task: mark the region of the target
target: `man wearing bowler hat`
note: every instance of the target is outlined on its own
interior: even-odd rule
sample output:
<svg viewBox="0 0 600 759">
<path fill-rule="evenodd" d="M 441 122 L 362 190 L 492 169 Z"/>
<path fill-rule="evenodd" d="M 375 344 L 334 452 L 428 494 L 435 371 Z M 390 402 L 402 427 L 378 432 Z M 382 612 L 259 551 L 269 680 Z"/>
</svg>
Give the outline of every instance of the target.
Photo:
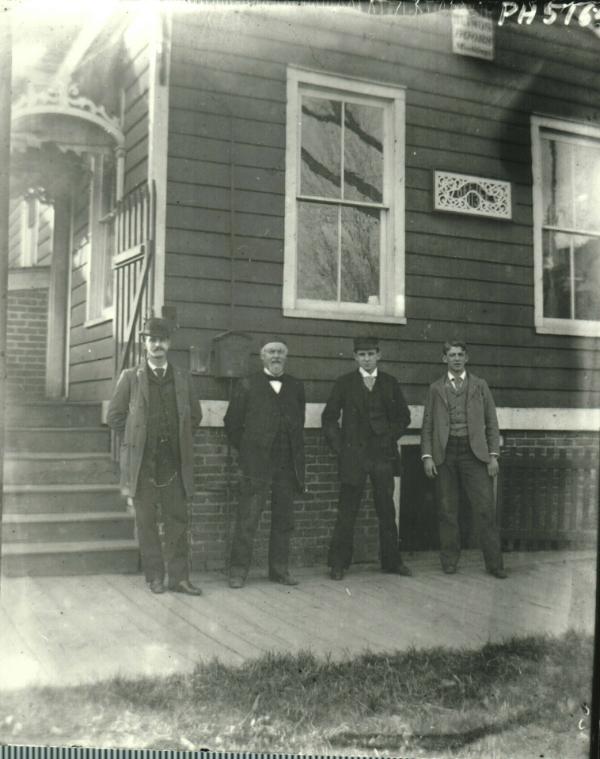
<svg viewBox="0 0 600 759">
<path fill-rule="evenodd" d="M 201 409 L 193 389 L 191 375 L 168 362 L 171 333 L 169 321 L 154 317 L 147 320 L 141 333 L 146 356 L 139 366 L 124 370 L 119 379 L 108 409 L 108 425 L 121 436 L 120 464 L 122 492 L 133 499 L 143 568 L 147 582 L 152 593 L 163 593 L 165 589 L 165 568 L 168 575 L 168 587 L 171 591 L 196 596 L 203 592 L 189 581 L 188 552 L 188 501 L 193 495 L 193 434 L 201 420 Z M 164 553 L 160 542 L 158 505 L 164 527 Z"/>
<path fill-rule="evenodd" d="M 261 515 L 269 495 L 271 500 L 271 521 L 268 562 L 270 580 L 288 586 L 296 585 L 297 581 L 289 573 L 289 545 L 294 525 L 293 502 L 295 494 L 304 490 L 304 450 L 303 431 L 305 416 L 305 400 L 303 383 L 285 372 L 288 348 L 284 340 L 277 337 L 267 337 L 261 344 L 260 354 L 262 370 L 238 382 L 224 419 L 226 433 L 231 443 L 239 452 L 239 465 L 241 470 L 240 497 L 235 523 L 230 562 L 229 586 L 233 588 L 240 588 L 244 586 L 251 562 L 254 539 Z"/>
<path fill-rule="evenodd" d="M 354 339 L 354 358 L 358 369 L 337 379 L 322 415 L 322 422 L 325 438 L 338 457 L 339 475 L 341 482 L 337 517 L 329 551 L 328 561 L 331 579 L 341 580 L 351 563 L 355 523 L 368 475 L 372 483 L 375 508 L 379 523 L 380 556 L 382 571 L 399 575 L 410 576 L 411 572 L 401 559 L 393 498 L 394 478 L 399 462 L 397 442 L 410 423 L 410 412 L 396 378 L 377 368 L 381 355 L 377 338 L 363 337 Z"/>
</svg>

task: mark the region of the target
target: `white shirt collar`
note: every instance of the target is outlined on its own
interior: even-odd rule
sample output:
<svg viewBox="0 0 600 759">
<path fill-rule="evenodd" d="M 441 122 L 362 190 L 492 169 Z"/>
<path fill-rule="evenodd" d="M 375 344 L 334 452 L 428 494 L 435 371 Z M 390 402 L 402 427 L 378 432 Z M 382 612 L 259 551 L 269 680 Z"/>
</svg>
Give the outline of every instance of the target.
<svg viewBox="0 0 600 759">
<path fill-rule="evenodd" d="M 378 368 L 375 368 L 373 372 L 369 373 L 361 367 L 359 367 L 359 371 L 362 377 L 366 377 L 377 378 L 378 372 Z"/>
<path fill-rule="evenodd" d="M 282 377 L 283 375 L 276 376 L 271 373 L 267 368 L 263 368 L 265 374 L 273 381 L 280 382 L 282 381 Z"/>
<path fill-rule="evenodd" d="M 447 373 L 447 374 L 449 381 L 453 382 L 455 380 L 455 376 L 450 372 Z M 461 380 L 465 381 L 466 375 L 466 370 L 462 370 L 464 371 L 459 375 Z"/>
<path fill-rule="evenodd" d="M 156 372 L 157 369 L 163 369 L 166 371 L 169 365 L 167 361 L 163 366 L 159 366 L 151 361 L 150 359 L 147 359 L 147 363 L 153 372 Z"/>
</svg>

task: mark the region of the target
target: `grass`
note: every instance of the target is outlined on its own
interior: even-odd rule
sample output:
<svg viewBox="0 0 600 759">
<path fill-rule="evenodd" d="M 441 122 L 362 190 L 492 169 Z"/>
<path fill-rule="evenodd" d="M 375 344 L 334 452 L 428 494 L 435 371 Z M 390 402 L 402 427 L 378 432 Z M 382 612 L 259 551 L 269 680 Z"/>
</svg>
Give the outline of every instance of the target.
<svg viewBox="0 0 600 759">
<path fill-rule="evenodd" d="M 13 743 L 178 749 L 245 750 L 270 752 L 417 757 L 554 757 L 586 757 L 590 738 L 584 704 L 590 700 L 593 637 L 571 632 L 559 638 L 541 637 L 516 638 L 501 644 L 489 644 L 478 650 L 429 649 L 390 654 L 367 654 L 341 663 L 319 659 L 308 653 L 268 655 L 238 667 L 226 666 L 217 661 L 197 666 L 193 673 L 162 678 L 116 679 L 92 685 L 66 688 L 33 688 L 3 694 L 0 710 L 0 742 Z"/>
</svg>

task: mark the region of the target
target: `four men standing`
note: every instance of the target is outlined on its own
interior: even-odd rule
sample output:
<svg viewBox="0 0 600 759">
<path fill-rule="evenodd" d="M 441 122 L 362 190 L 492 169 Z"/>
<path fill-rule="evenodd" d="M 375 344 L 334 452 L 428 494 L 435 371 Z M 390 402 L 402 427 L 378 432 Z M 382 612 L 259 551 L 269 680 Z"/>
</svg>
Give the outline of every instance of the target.
<svg viewBox="0 0 600 759">
<path fill-rule="evenodd" d="M 108 410 L 108 425 L 121 435 L 121 478 L 123 492 L 134 500 L 143 568 L 152 593 L 163 593 L 166 567 L 169 590 L 200 596 L 201 590 L 190 583 L 188 574 L 187 501 L 193 494 L 193 431 L 200 424 L 201 412 L 189 374 L 167 362 L 171 331 L 166 319 L 150 318 L 142 333 L 146 355 L 141 365 L 122 372 Z M 230 556 L 229 586 L 243 588 L 251 563 L 254 539 L 263 510 L 270 495 L 271 521 L 268 564 L 270 580 L 289 586 L 298 584 L 289 571 L 290 538 L 294 527 L 293 503 L 295 495 L 304 491 L 304 448 L 305 396 L 302 382 L 284 372 L 289 348 L 281 338 L 269 338 L 261 344 L 262 370 L 238 381 L 223 422 L 229 442 L 238 450 L 241 474 L 240 493 Z M 328 555 L 331 579 L 341 580 L 352 561 L 354 529 L 367 478 L 371 480 L 376 514 L 378 518 L 381 568 L 385 572 L 409 577 L 412 573 L 402 561 L 393 495 L 395 475 L 399 474 L 398 442 L 410 423 L 410 412 L 397 380 L 377 367 L 382 355 L 375 337 L 355 338 L 353 355 L 358 369 L 338 378 L 321 417 L 325 438 L 338 458 L 340 489 L 337 516 Z M 494 403 L 486 381 L 466 372 L 467 352 L 463 342 L 445 343 L 442 358 L 449 372 L 430 386 L 425 404 L 422 432 L 422 459 L 426 476 L 434 480 L 438 511 L 442 569 L 448 574 L 455 573 L 460 553 L 458 521 L 459 484 L 463 485 L 479 524 L 486 569 L 497 578 L 505 578 L 498 531 L 495 525 L 493 481 L 498 472 L 499 434 Z M 159 535 L 157 505 L 161 507 L 164 530 L 164 552 Z"/>
</svg>

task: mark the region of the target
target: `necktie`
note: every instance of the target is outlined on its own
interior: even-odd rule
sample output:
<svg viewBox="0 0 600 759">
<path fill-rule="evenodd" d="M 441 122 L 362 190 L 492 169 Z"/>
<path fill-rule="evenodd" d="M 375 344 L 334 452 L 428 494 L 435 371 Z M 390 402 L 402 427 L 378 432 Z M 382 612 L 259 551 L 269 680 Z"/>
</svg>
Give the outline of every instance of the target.
<svg viewBox="0 0 600 759">
<path fill-rule="evenodd" d="M 454 381 L 454 385 L 455 389 L 457 392 L 461 390 L 463 383 L 463 379 L 460 377 L 455 377 L 453 381 Z"/>
<path fill-rule="evenodd" d="M 363 382 L 369 391 L 372 391 L 373 388 L 376 380 L 377 379 L 373 376 L 363 376 Z"/>
<path fill-rule="evenodd" d="M 156 368 L 154 371 L 155 375 L 158 379 L 162 379 L 164 377 L 165 373 L 165 369 L 163 368 Z"/>
</svg>

